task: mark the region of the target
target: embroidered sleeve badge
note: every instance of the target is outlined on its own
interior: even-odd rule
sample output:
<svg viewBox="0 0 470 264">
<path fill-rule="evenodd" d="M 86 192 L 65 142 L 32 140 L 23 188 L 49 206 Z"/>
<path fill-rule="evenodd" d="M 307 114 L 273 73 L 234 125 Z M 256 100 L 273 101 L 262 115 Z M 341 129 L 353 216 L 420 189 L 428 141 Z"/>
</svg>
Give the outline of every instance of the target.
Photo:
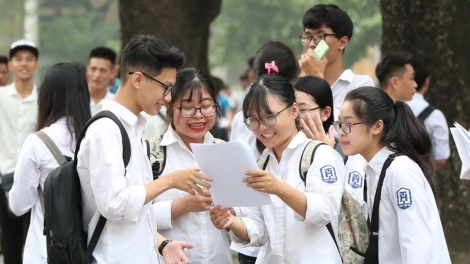
<svg viewBox="0 0 470 264">
<path fill-rule="evenodd" d="M 397 204 L 398 208 L 403 209 L 407 209 L 411 207 L 412 205 L 412 197 L 411 190 L 406 188 L 400 188 L 396 193 Z"/>
<path fill-rule="evenodd" d="M 336 182 L 337 180 L 336 171 L 335 173 L 335 168 L 329 165 L 326 165 L 320 169 L 322 180 L 326 183 L 331 184 Z"/>
<path fill-rule="evenodd" d="M 348 178 L 348 183 L 352 188 L 356 189 L 361 188 L 363 184 L 362 177 L 357 171 L 353 171 L 355 172 L 350 172 Z"/>
</svg>

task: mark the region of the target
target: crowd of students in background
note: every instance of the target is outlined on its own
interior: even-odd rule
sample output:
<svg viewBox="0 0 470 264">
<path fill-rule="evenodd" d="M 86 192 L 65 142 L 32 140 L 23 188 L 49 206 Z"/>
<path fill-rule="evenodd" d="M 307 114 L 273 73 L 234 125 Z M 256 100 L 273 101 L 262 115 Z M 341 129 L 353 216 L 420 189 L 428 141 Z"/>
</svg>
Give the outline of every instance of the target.
<svg viewBox="0 0 470 264">
<path fill-rule="evenodd" d="M 28 263 L 47 263 L 46 239 L 43 233 L 44 213 L 40 200 L 46 176 L 60 165 L 35 132 L 42 131 L 52 139 L 64 156 L 73 157 L 77 154 L 77 168 L 83 196 L 83 222 L 85 231 L 91 234 L 101 215 L 108 219 L 93 254 L 92 263 L 232 263 L 231 250 L 237 251 L 240 264 L 265 263 L 343 263 L 341 253 L 338 249 L 338 218 L 343 193 L 348 192 L 359 204 L 366 219 L 378 218 L 378 235 L 371 232 L 370 239 L 376 239 L 378 249 L 365 252 L 367 263 L 451 263 L 437 207 L 433 173 L 444 165 L 450 155 L 448 126 L 443 113 L 426 102 L 423 96 L 430 87 L 431 77 L 424 58 L 405 52 L 386 53 L 376 68 L 379 89 L 369 76 L 356 74 L 344 66 L 343 56 L 353 35 L 353 23 L 345 11 L 334 5 L 319 4 L 307 10 L 302 19 L 303 31 L 299 43 L 305 48 L 302 56 L 296 56 L 289 47 L 278 41 L 271 41 L 263 45 L 248 62 L 247 70 L 240 76 L 241 92 L 233 93 L 223 81 L 195 68 L 182 69 L 186 58 L 181 50 L 154 36 L 136 35 L 124 48 L 120 58 L 109 48 L 99 46 L 90 52 L 87 66 L 63 62 L 49 68 L 38 88 L 32 80 L 38 66 L 39 50 L 34 42 L 21 39 L 10 46 L 9 57 L 0 57 L 0 171 L 2 182 L 0 190 L 0 211 L 1 243 L 5 264 Z M 256 158 L 268 158 L 264 168 L 247 172 L 243 180 L 250 188 L 270 194 L 272 203 L 266 206 L 243 208 L 223 208 L 213 203 L 210 193 L 211 176 L 199 171 L 190 143 L 214 144 L 220 142 L 217 138 L 228 140 L 242 139 L 247 142 Z M 126 168 L 123 163 L 121 132 L 113 121 L 103 118 L 91 124 L 81 142 L 79 153 L 73 153 L 82 129 L 91 117 L 103 110 L 111 111 L 119 118 L 129 137 L 132 155 Z M 141 143 L 156 138 L 166 152 L 157 178 L 148 157 L 153 153 Z M 319 141 L 326 143 L 319 145 L 304 180 L 299 175 L 299 165 L 307 145 Z M 316 58 L 311 51 L 323 40 L 330 48 L 323 59 Z M 14 177 L 13 185 L 7 186 L 8 176 Z M 325 226 L 333 225 L 332 234 Z M 9 72 L 13 78 L 8 84 Z"/>
</svg>

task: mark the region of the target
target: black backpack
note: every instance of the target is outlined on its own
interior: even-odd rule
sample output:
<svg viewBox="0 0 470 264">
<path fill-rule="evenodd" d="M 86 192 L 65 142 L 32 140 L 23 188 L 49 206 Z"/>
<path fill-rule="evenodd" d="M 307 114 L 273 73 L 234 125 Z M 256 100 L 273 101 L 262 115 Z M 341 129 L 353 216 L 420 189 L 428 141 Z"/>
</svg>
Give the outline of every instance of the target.
<svg viewBox="0 0 470 264">
<path fill-rule="evenodd" d="M 118 125 L 121 132 L 123 149 L 123 161 L 126 168 L 130 159 L 131 151 L 129 138 L 126 131 L 118 118 L 111 111 L 102 111 L 90 119 L 81 132 L 79 138 L 76 143 L 75 156 L 74 160 L 68 158 L 68 162 L 50 172 L 45 181 L 44 188 L 44 199 L 45 207 L 44 228 L 43 232 L 47 240 L 47 262 L 50 264 L 86 264 L 90 262 L 93 251 L 97 243 L 107 219 L 101 216 L 96 227 L 88 246 L 87 245 L 87 235 L 84 231 L 82 216 L 82 200 L 80 180 L 77 170 L 77 156 L 81 142 L 85 136 L 87 128 L 95 121 L 101 118 L 110 118 Z"/>
</svg>

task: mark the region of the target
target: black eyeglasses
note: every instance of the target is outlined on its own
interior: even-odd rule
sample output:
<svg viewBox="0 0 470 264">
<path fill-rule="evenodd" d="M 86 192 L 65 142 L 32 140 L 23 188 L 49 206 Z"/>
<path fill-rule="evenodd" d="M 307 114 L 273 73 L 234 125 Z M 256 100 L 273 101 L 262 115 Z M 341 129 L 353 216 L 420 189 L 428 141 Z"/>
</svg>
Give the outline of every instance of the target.
<svg viewBox="0 0 470 264">
<path fill-rule="evenodd" d="M 315 107 L 313 108 L 303 108 L 299 109 L 299 114 L 304 115 L 308 113 L 309 112 L 316 110 L 316 109 L 320 109 L 322 107 Z"/>
<path fill-rule="evenodd" d="M 197 110 L 199 110 L 203 116 L 208 117 L 212 116 L 215 114 L 217 105 L 211 105 L 203 106 L 198 108 L 194 107 L 185 107 L 187 106 L 180 107 L 175 106 L 177 105 L 172 105 L 176 108 L 180 110 L 180 115 L 185 118 L 190 118 L 194 116 L 196 114 Z"/>
<path fill-rule="evenodd" d="M 347 123 L 342 123 L 338 121 L 334 121 L 333 124 L 334 129 L 335 129 L 338 133 L 340 128 L 342 129 L 344 133 L 348 134 L 351 133 L 351 126 L 357 125 L 358 124 L 362 124 L 366 122 Z"/>
<path fill-rule="evenodd" d="M 301 43 L 304 46 L 308 46 L 312 40 L 315 44 L 316 45 L 318 45 L 320 41 L 325 39 L 328 36 L 339 36 L 336 34 L 321 33 L 313 36 L 309 36 L 305 35 L 299 36 Z"/>
<path fill-rule="evenodd" d="M 174 85 L 167 85 L 160 81 L 143 72 L 140 72 L 141 74 L 154 81 L 158 83 L 165 89 L 163 95 L 164 96 L 168 95 L 174 87 Z M 137 72 L 130 72 L 127 74 L 131 75 Z"/>
<path fill-rule="evenodd" d="M 252 118 L 248 118 L 244 120 L 245 125 L 252 131 L 259 129 L 260 124 L 260 120 L 266 127 L 271 127 L 275 125 L 276 125 L 277 121 L 276 117 L 283 111 L 291 106 L 289 105 L 275 114 L 269 114 L 260 119 L 262 120 Z"/>
</svg>

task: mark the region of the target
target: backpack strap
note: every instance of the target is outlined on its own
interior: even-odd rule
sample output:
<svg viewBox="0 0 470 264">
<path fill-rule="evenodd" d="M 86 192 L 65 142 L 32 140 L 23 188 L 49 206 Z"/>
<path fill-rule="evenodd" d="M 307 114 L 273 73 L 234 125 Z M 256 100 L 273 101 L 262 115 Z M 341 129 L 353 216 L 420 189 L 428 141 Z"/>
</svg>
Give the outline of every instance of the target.
<svg viewBox="0 0 470 264">
<path fill-rule="evenodd" d="M 154 180 L 158 179 L 162 173 L 165 167 L 166 163 L 166 146 L 161 146 L 161 142 L 163 138 L 163 135 L 159 135 L 157 136 L 145 141 L 147 146 L 148 152 L 148 157 L 150 161 L 153 176 Z"/>
<path fill-rule="evenodd" d="M 257 161 L 257 164 L 259 168 L 259 169 L 264 170 L 265 170 L 269 161 L 270 157 L 270 155 L 268 154 L 264 154 L 266 155 L 262 155 Z"/>
<path fill-rule="evenodd" d="M 42 131 L 38 131 L 34 133 L 37 136 L 41 139 L 52 154 L 60 166 L 68 162 L 68 161 L 61 152 L 56 145 L 48 135 Z M 40 183 L 37 188 L 41 205 L 42 210 L 44 216 L 45 214 L 44 197 Z"/>
<path fill-rule="evenodd" d="M 425 121 L 429 116 L 435 109 L 435 107 L 428 105 L 417 117 L 417 118 L 420 122 L 424 124 Z"/>
<path fill-rule="evenodd" d="M 92 123 L 99 119 L 104 118 L 108 118 L 114 121 L 117 125 L 121 133 L 123 151 L 122 156 L 125 168 L 127 168 L 130 160 L 131 154 L 131 147 L 129 137 L 124 127 L 118 117 L 113 113 L 107 110 L 103 110 L 91 118 L 86 124 L 83 128 L 77 141 L 76 146 L 74 157 L 73 165 L 76 171 L 77 165 L 77 157 L 80 147 L 81 143 L 85 136 L 88 128 Z M 106 223 L 107 219 L 101 215 L 94 231 L 91 238 L 86 251 L 86 257 L 88 263 L 92 256 L 92 254 L 95 248 Z M 126 175 L 127 170 L 125 170 Z"/>
<path fill-rule="evenodd" d="M 389 155 L 382 168 L 377 187 L 374 200 L 371 219 L 368 219 L 369 229 L 369 245 L 365 254 L 366 258 L 365 263 L 378 263 L 378 252 L 379 226 L 379 209 L 382 189 L 385 176 L 387 170 L 391 164 L 397 156 L 405 155 L 402 153 L 394 153 Z M 377 262 L 368 262 L 370 261 L 374 261 L 376 260 Z"/>
<path fill-rule="evenodd" d="M 314 141 L 309 142 L 305 147 L 302 153 L 302 155 L 299 164 L 299 173 L 300 177 L 304 183 L 305 187 L 306 185 L 306 179 L 308 171 L 310 167 L 313 162 L 314 157 L 317 150 L 321 145 L 328 145 L 318 140 L 314 140 Z M 338 243 L 335 237 L 333 229 L 331 223 L 327 223 L 326 227 L 336 246 L 338 251 L 341 258 L 342 259 L 341 255 L 341 251 Z"/>
</svg>

